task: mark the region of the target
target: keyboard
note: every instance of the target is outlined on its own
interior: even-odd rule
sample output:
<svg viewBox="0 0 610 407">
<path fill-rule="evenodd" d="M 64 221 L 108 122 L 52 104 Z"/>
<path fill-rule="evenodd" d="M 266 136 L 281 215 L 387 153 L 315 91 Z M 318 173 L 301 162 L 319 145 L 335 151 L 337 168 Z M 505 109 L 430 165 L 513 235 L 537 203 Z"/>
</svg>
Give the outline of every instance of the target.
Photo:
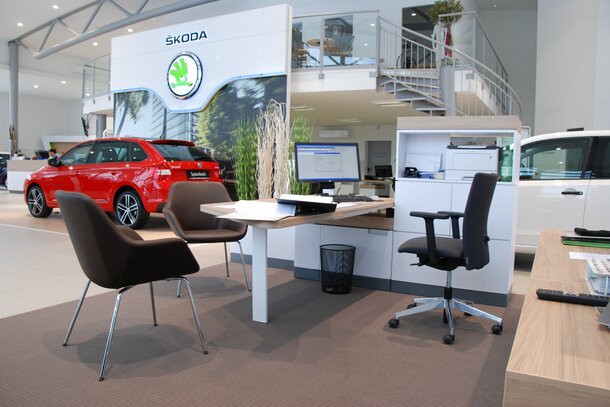
<svg viewBox="0 0 610 407">
<path fill-rule="evenodd" d="M 357 195 L 332 195 L 334 203 L 349 202 L 371 202 L 374 200 L 367 196 Z"/>
</svg>

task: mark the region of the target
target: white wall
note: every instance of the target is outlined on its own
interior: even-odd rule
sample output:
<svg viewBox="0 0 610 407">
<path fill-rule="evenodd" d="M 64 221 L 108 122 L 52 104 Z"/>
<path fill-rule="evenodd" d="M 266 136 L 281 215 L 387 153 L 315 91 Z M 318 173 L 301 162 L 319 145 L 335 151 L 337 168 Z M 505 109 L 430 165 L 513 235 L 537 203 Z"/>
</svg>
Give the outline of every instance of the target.
<svg viewBox="0 0 610 407">
<path fill-rule="evenodd" d="M 516 92 L 521 102 L 523 111 L 522 121 L 523 125 L 532 127 L 532 135 L 535 130 L 536 61 L 537 10 L 533 9 L 502 11 L 483 11 L 478 13 L 481 22 L 502 62 L 508 74 L 509 83 Z"/>
<path fill-rule="evenodd" d="M 538 0 L 538 19 L 536 89 L 536 134 L 544 133 L 582 127 L 586 130 L 602 129 L 609 126 L 610 104 L 610 82 L 608 78 L 609 55 L 608 46 L 608 35 L 610 23 L 610 8 L 607 0 L 583 0 L 576 2 L 569 0 Z"/>
<path fill-rule="evenodd" d="M 19 149 L 27 155 L 33 154 L 34 150 L 44 148 L 40 136 L 59 135 L 74 135 L 79 136 L 83 135 L 81 120 L 82 105 L 81 101 L 67 101 L 20 95 L 18 108 L 19 116 Z M 0 97 L 0 151 L 8 151 L 8 93 L 1 92 Z"/>
<path fill-rule="evenodd" d="M 394 170 L 396 154 L 396 126 L 383 125 L 381 126 L 342 126 L 341 129 L 348 129 L 349 133 L 349 138 L 320 138 L 319 134 L 321 127 L 314 127 L 312 133 L 312 141 L 348 143 L 359 143 L 360 167 L 362 176 L 367 173 L 366 162 L 367 164 L 367 141 L 373 140 L 378 141 L 391 141 L 391 162 Z"/>
</svg>

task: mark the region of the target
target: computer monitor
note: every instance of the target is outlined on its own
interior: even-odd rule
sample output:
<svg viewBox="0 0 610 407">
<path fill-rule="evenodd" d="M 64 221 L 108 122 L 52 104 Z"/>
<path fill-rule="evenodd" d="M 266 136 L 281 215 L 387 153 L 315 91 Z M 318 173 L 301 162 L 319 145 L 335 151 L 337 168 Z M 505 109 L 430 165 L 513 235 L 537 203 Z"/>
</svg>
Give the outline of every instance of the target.
<svg viewBox="0 0 610 407">
<path fill-rule="evenodd" d="M 48 159 L 49 157 L 49 152 L 46 150 L 35 150 L 35 155 L 37 159 Z"/>
<path fill-rule="evenodd" d="M 391 178 L 393 175 L 392 166 L 390 165 L 377 165 L 373 168 L 375 168 L 375 176 L 378 178 Z"/>
<path fill-rule="evenodd" d="M 299 182 L 317 182 L 322 183 L 345 182 L 359 182 L 361 178 L 359 160 L 359 151 L 357 143 L 332 143 L 313 142 L 309 143 L 295 143 L 295 155 L 296 177 Z"/>
</svg>

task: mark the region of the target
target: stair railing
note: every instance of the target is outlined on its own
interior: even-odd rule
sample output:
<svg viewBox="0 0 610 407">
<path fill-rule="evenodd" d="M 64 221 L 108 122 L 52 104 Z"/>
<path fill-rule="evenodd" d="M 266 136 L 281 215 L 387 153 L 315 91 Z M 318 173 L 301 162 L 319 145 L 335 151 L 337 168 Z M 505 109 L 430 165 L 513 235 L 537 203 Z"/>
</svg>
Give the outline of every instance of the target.
<svg viewBox="0 0 610 407">
<path fill-rule="evenodd" d="M 409 29 L 397 26 L 378 16 L 378 44 L 377 51 L 378 75 L 384 75 L 393 79 L 395 87 L 400 86 L 416 90 L 427 98 L 446 108 L 448 115 L 511 115 L 522 116 L 521 102 L 513 88 L 499 75 L 490 68 L 458 49 Z M 426 91 L 426 84 L 429 79 L 419 78 L 413 81 L 413 73 L 417 70 L 425 70 L 435 72 L 437 78 L 441 76 L 443 96 L 439 96 L 431 90 Z M 453 86 L 447 88 L 447 82 L 453 82 Z M 440 65 L 435 61 L 441 61 Z"/>
</svg>

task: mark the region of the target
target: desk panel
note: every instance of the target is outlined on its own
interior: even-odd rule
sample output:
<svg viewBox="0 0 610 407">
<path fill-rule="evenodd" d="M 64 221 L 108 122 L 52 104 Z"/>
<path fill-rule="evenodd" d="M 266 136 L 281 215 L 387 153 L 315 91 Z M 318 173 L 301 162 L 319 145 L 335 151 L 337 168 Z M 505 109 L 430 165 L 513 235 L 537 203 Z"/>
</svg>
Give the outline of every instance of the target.
<svg viewBox="0 0 610 407">
<path fill-rule="evenodd" d="M 594 307 L 581 305 L 539 300 L 535 293 L 538 288 L 544 288 L 578 292 L 589 292 L 584 277 L 585 262 L 581 260 L 569 260 L 569 251 L 604 253 L 610 254 L 610 250 L 561 245 L 560 231 L 543 231 L 532 270 L 530 285 L 524 303 L 506 372 L 504 406 L 608 406 L 610 402 L 610 329 L 597 324 L 598 313 Z"/>
</svg>

